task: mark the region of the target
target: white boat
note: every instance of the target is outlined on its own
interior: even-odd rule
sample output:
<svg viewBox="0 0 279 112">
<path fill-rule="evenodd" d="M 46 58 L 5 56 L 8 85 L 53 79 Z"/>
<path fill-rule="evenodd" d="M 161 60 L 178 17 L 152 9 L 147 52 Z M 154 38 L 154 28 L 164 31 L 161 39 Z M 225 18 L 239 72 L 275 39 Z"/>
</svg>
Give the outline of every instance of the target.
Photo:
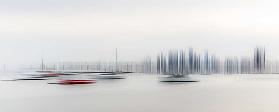
<svg viewBox="0 0 279 112">
<path fill-rule="evenodd" d="M 200 82 L 197 80 L 189 78 L 191 77 L 183 76 L 178 76 L 180 77 L 176 76 L 170 76 L 166 77 L 162 77 L 160 78 L 160 82 Z"/>
<path fill-rule="evenodd" d="M 124 73 L 120 71 L 119 72 L 118 65 L 118 53 L 116 48 L 115 57 L 115 61 L 116 71 L 114 72 L 109 73 L 99 74 L 100 75 L 96 76 L 96 79 L 125 79 L 125 76 L 121 75 L 122 74 L 126 74 Z"/>
<path fill-rule="evenodd" d="M 109 73 L 107 74 L 101 74 L 96 76 L 96 79 L 125 79 L 125 76 L 115 73 Z"/>
<path fill-rule="evenodd" d="M 37 77 L 31 77 L 19 78 L 15 80 L 48 80 L 48 78 L 44 77 L 39 77 L 41 76 Z"/>
</svg>

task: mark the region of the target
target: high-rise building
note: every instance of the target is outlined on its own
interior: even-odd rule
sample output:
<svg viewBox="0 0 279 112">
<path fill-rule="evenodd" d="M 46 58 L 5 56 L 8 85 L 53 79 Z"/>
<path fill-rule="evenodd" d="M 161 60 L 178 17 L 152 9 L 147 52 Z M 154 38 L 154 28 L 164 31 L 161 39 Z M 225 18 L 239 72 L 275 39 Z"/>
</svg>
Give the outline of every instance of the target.
<svg viewBox="0 0 279 112">
<path fill-rule="evenodd" d="M 265 50 L 266 49 L 262 48 L 257 47 L 256 49 L 255 47 L 254 56 L 254 71 L 257 73 L 263 73 L 265 69 L 266 58 L 265 54 Z"/>
<path fill-rule="evenodd" d="M 192 73 L 194 72 L 194 53 L 192 48 L 190 48 L 189 50 L 189 54 L 188 58 L 189 56 L 189 62 L 188 60 L 189 64 L 189 72 Z"/>
<path fill-rule="evenodd" d="M 230 57 L 225 59 L 224 68 L 224 73 L 229 74 L 235 74 L 239 73 L 239 66 L 238 59 L 235 57 Z"/>
<path fill-rule="evenodd" d="M 252 60 L 248 57 L 243 57 L 242 59 L 241 57 L 240 64 L 240 72 L 243 74 L 247 74 L 251 73 L 252 65 Z"/>
</svg>

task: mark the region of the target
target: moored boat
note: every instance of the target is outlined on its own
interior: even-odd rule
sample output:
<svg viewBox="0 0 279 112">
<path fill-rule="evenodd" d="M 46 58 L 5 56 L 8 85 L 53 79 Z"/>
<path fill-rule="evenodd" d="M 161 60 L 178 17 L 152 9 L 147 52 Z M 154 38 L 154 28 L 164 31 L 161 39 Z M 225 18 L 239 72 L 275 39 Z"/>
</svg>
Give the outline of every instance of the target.
<svg viewBox="0 0 279 112">
<path fill-rule="evenodd" d="M 63 80 L 59 81 L 59 84 L 89 84 L 96 83 L 96 80 L 91 80 L 87 79 L 81 80 L 74 79 L 72 80 Z"/>
<path fill-rule="evenodd" d="M 162 77 L 160 78 L 160 82 L 198 82 L 200 81 L 191 78 L 187 76 L 178 76 L 180 77 L 176 76 L 170 76 L 168 77 Z"/>
<path fill-rule="evenodd" d="M 96 79 L 125 79 L 125 76 L 119 74 L 113 73 L 111 74 L 101 74 L 96 77 Z"/>
</svg>

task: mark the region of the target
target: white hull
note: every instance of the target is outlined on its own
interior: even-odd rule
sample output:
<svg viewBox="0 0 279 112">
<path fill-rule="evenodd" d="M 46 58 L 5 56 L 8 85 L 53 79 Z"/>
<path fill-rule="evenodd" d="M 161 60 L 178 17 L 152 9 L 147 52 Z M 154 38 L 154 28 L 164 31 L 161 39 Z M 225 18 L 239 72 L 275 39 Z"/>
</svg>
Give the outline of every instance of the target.
<svg viewBox="0 0 279 112">
<path fill-rule="evenodd" d="M 200 82 L 197 80 L 195 80 L 188 77 L 178 77 L 180 78 L 174 77 L 161 77 L 160 80 L 160 82 Z"/>
<path fill-rule="evenodd" d="M 125 77 L 121 75 L 99 75 L 95 78 L 98 79 L 125 79 Z"/>
</svg>

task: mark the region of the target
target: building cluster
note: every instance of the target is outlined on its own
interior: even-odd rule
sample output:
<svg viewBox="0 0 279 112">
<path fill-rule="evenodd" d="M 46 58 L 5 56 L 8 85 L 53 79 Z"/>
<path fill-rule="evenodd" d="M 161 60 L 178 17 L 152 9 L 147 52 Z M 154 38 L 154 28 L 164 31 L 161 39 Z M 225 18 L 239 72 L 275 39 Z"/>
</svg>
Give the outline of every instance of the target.
<svg viewBox="0 0 279 112">
<path fill-rule="evenodd" d="M 184 50 L 173 50 L 165 51 L 160 53 L 155 57 L 147 57 L 141 61 L 125 62 L 117 62 L 113 61 L 109 62 L 61 62 L 53 64 L 43 64 L 39 67 L 44 70 L 71 70 L 94 71 L 100 71 L 113 72 L 117 71 L 130 72 L 142 73 L 161 74 L 184 75 L 189 74 L 252 74 L 275 73 L 279 73 L 279 63 L 275 61 L 270 61 L 266 60 L 266 53 L 264 48 L 258 47 L 254 49 L 253 56 L 243 57 L 232 56 L 228 57 L 221 58 L 215 55 L 211 54 L 207 51 L 203 52 L 204 53 L 197 52 L 192 48 Z"/>
<path fill-rule="evenodd" d="M 223 59 L 217 57 L 217 56 L 213 55 L 209 55 L 208 51 L 206 51 L 201 55 L 197 53 L 191 48 L 189 49 L 187 53 L 183 50 L 171 50 L 167 52 L 163 53 L 160 53 L 157 57 L 157 64 L 156 62 L 157 73 L 162 74 L 175 74 L 173 75 L 182 74 L 236 74 L 252 74 L 273 73 L 277 73 L 277 64 L 275 64 L 276 66 L 275 68 L 273 62 L 267 62 L 266 60 L 266 56 L 265 49 L 263 48 L 257 47 L 254 51 L 254 56 L 252 57 L 243 57 L 239 58 L 237 57 L 227 57 Z"/>
</svg>

